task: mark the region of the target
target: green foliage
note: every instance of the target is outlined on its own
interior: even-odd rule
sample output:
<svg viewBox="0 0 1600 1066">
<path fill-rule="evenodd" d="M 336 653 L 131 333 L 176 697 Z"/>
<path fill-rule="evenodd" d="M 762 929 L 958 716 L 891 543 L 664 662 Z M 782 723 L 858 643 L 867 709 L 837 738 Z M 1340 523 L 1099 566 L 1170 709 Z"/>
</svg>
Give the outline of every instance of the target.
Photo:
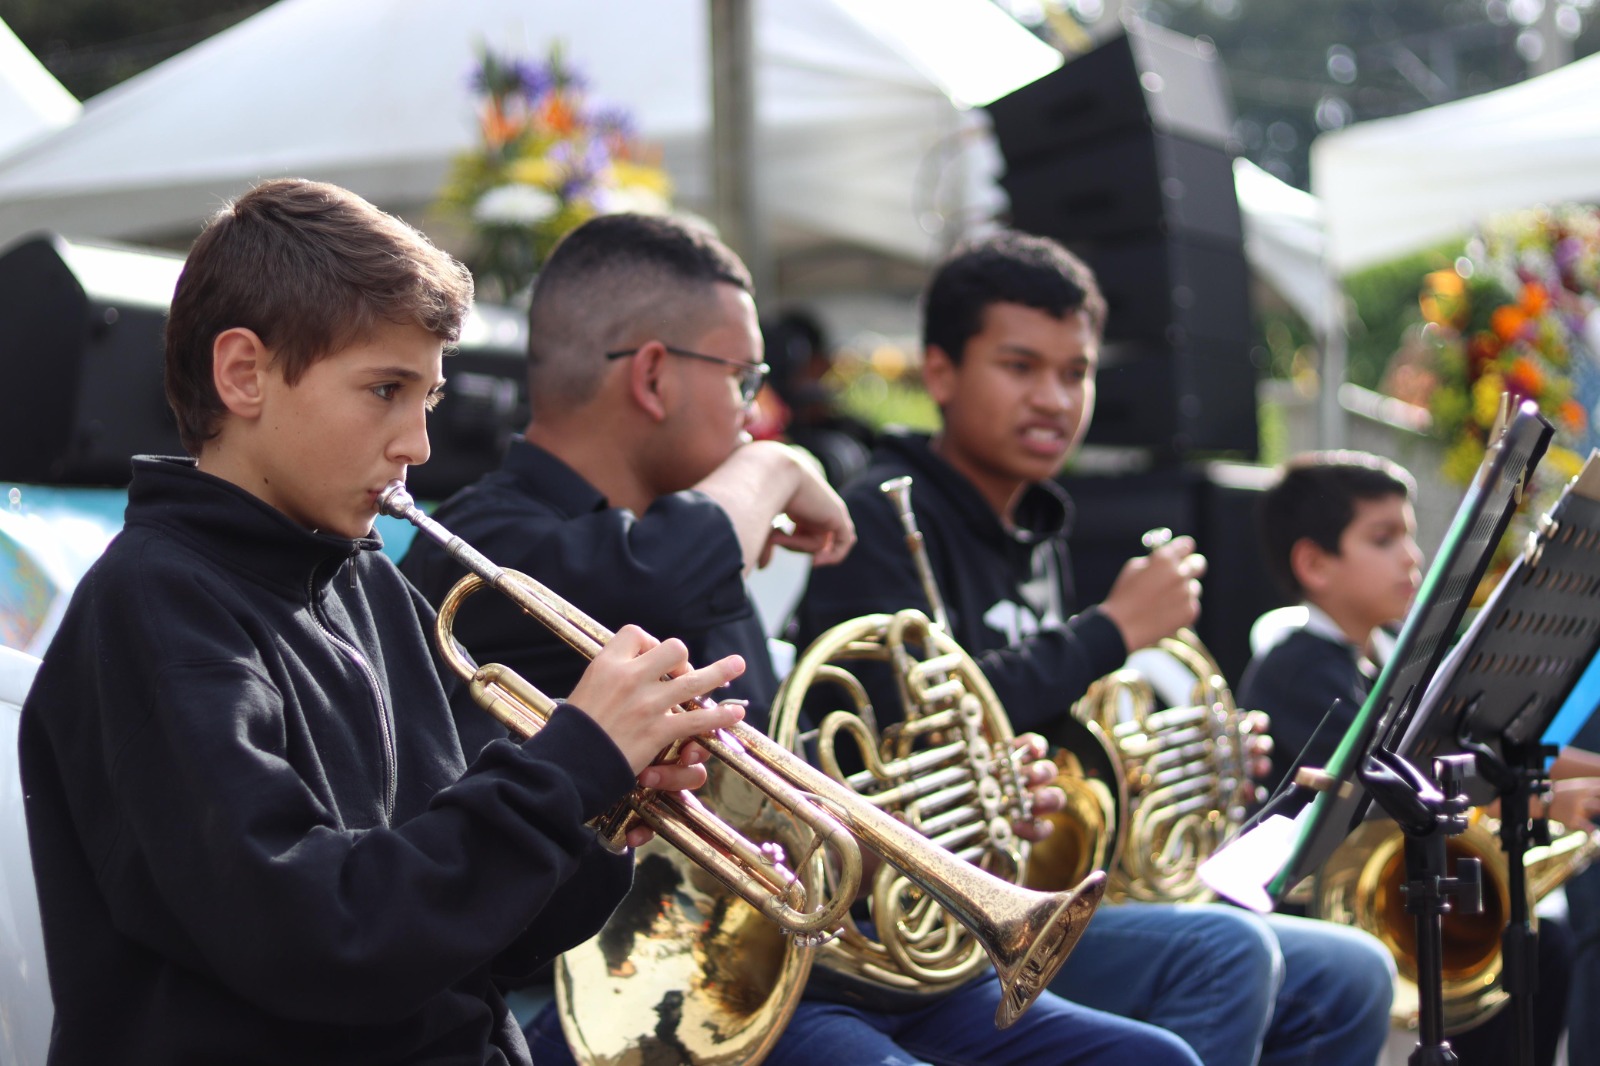
<svg viewBox="0 0 1600 1066">
<path fill-rule="evenodd" d="M 876 430 L 891 426 L 903 426 L 911 429 L 932 432 L 938 430 L 941 425 L 938 408 L 916 379 L 903 379 L 891 382 L 875 374 L 861 374 L 843 386 L 837 394 L 837 407 L 843 415 L 860 420 Z"/>
<path fill-rule="evenodd" d="M 1392 356 L 1402 345 L 1406 332 L 1418 322 L 1418 281 L 1430 272 L 1450 266 L 1460 253 L 1461 241 L 1456 239 L 1407 256 L 1353 273 L 1342 280 L 1350 305 L 1347 379 L 1353 383 L 1376 391 Z"/>
</svg>

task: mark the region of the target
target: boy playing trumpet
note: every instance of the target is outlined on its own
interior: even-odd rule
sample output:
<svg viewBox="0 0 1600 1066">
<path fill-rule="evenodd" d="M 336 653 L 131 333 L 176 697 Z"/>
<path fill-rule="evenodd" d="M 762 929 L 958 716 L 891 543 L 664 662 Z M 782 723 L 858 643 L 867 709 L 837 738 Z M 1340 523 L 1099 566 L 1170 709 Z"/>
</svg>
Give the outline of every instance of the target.
<svg viewBox="0 0 1600 1066">
<path fill-rule="evenodd" d="M 585 824 L 635 787 L 694 788 L 705 776 L 694 747 L 683 765 L 651 765 L 667 744 L 737 721 L 737 706 L 672 714 L 679 701 L 719 688 L 742 669 L 735 656 L 685 674 L 686 649 L 625 628 L 588 669 L 544 730 L 516 745 L 479 712 L 454 719 L 426 634 L 433 613 L 386 559 L 372 527 L 379 491 L 428 456 L 426 416 L 440 392 L 443 348 L 457 337 L 473 291 L 468 273 L 410 228 L 334 186 L 285 179 L 262 184 L 219 213 L 196 243 L 177 286 L 166 335 L 166 390 L 191 459 L 136 457 L 125 528 L 79 585 L 21 714 L 20 760 L 55 1010 L 51 1063 L 63 1063 L 531 1061 L 525 1043 L 496 986 L 597 930 L 629 884 L 631 859 L 603 853 Z"/>
</svg>

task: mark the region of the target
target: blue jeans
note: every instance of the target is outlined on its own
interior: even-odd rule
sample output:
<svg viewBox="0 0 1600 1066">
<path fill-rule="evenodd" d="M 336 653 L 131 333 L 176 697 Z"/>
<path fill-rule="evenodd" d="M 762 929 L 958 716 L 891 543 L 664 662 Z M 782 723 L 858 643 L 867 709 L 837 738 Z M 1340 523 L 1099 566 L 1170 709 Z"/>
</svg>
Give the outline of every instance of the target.
<svg viewBox="0 0 1600 1066">
<path fill-rule="evenodd" d="M 1176 1036 L 1158 1028 L 1072 1004 L 1046 992 L 1009 1028 L 997 1031 L 992 1021 L 1000 998 L 1000 985 L 992 972 L 945 995 L 930 997 L 928 1006 L 906 1013 L 870 1012 L 853 1006 L 803 999 L 785 1031 L 763 1066 L 1040 1066 L 1198 1066 L 1201 1061 Z M 563 1066 L 571 1062 L 553 1006 L 545 1010 L 526 1031 L 536 1066 Z"/>
<path fill-rule="evenodd" d="M 1160 1026 L 1180 1035 L 1208 1066 L 1292 1066 L 1372 1066 L 1380 1056 L 1388 1035 L 1393 976 L 1393 959 L 1375 938 L 1336 924 L 1278 915 L 1264 917 L 1224 905 L 1126 905 L 1100 907 L 1051 989 L 1077 1003 Z"/>
<path fill-rule="evenodd" d="M 1600 865 L 1595 865 L 1568 881 L 1565 888 L 1570 927 L 1575 942 L 1568 997 L 1568 1042 L 1567 1061 L 1574 1066 L 1590 1066 L 1600 1062 L 1600 1013 L 1595 1008 L 1600 1002 Z"/>
</svg>

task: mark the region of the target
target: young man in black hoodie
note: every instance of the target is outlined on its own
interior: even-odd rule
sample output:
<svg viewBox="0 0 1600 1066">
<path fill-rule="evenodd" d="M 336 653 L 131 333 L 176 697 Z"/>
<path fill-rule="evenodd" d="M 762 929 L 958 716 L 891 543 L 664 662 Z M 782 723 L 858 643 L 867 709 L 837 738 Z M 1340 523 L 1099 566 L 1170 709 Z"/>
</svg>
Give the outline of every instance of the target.
<svg viewBox="0 0 1600 1066">
<path fill-rule="evenodd" d="M 924 382 L 941 411 L 942 429 L 934 435 L 888 435 L 868 468 L 844 493 L 859 535 L 857 549 L 838 567 L 814 571 L 798 615 L 801 643 L 854 616 L 927 606 L 896 511 L 877 486 L 889 478 L 910 475 L 914 482 L 912 500 L 956 641 L 977 658 L 1018 729 L 1042 729 L 1064 716 L 1093 680 L 1121 666 L 1128 652 L 1153 643 L 1195 619 L 1204 561 L 1183 536 L 1124 566 L 1104 603 L 1079 611 L 1074 600 L 1066 545 L 1073 505 L 1053 478 L 1080 442 L 1093 413 L 1095 372 L 1106 306 L 1087 267 L 1051 240 L 1005 232 L 961 248 L 937 269 L 924 300 Z M 1211 1066 L 1276 1062 L 1372 1064 L 1387 1038 L 1391 963 L 1377 940 L 1341 927 L 1275 916 L 1266 920 L 1229 907 L 1130 905 L 1101 908 L 1051 988 L 1072 1000 L 1174 1030 Z M 875 701 L 880 717 L 898 701 Z"/>
<path fill-rule="evenodd" d="M 846 556 L 855 536 L 846 508 L 811 462 L 782 443 L 749 440 L 743 430 L 765 366 L 750 277 L 736 255 L 702 228 L 668 218 L 616 214 L 591 220 L 565 237 L 541 272 L 530 311 L 529 385 L 534 414 L 523 439 L 514 441 L 501 467 L 441 505 L 436 515 L 492 557 L 540 579 L 606 624 L 631 619 L 686 641 L 693 661 L 728 651 L 740 651 L 751 667 L 729 691 L 750 701 L 748 722 L 763 729 L 778 680 L 764 653 L 765 633 L 742 579 L 778 543 L 812 553 L 822 570 Z M 769 1066 L 911 1066 L 914 1062 L 1147 1066 L 1198 1061 L 1171 1033 L 1072 1005 L 1046 992 L 1013 1026 L 998 1032 L 993 1024 L 1000 991 L 992 972 L 945 994 L 904 997 L 892 1006 L 837 1002 L 819 994 L 816 970 L 806 998 L 764 1062 Z M 456 632 L 554 695 L 574 680 L 575 656 L 560 641 L 489 601 L 462 609 Z M 462 571 L 430 542 L 416 542 L 401 567 L 436 604 Z M 671 1058 L 681 1031 L 697 1041 L 714 1035 L 700 1012 L 662 1007 L 658 1017 L 618 1019 L 618 1025 L 642 1025 Z M 530 1027 L 535 1056 L 568 1060 L 553 1008 Z M 795 525 L 791 532 L 775 532 L 772 521 L 781 513 Z"/>
<path fill-rule="evenodd" d="M 469 274 L 415 231 L 334 186 L 285 179 L 262 184 L 221 211 L 195 244 L 176 289 L 167 329 L 166 390 L 191 459 L 136 457 L 124 529 L 79 585 L 23 708 L 18 747 L 55 1012 L 51 1064 L 530 1062 L 529 1052 L 495 982 L 527 971 L 599 927 L 628 886 L 632 860 L 603 851 L 586 825 L 636 784 L 692 788 L 705 774 L 698 764 L 651 765 L 667 743 L 737 721 L 738 707 L 670 714 L 677 701 L 717 688 L 739 672 L 736 658 L 664 681 L 686 664 L 684 647 L 625 629 L 584 674 L 567 704 L 529 741 L 514 744 L 480 711 L 455 721 L 430 646 L 431 611 L 386 559 L 373 528 L 379 492 L 428 456 L 426 414 L 440 393 L 443 348 L 457 337 L 473 293 Z"/>
</svg>

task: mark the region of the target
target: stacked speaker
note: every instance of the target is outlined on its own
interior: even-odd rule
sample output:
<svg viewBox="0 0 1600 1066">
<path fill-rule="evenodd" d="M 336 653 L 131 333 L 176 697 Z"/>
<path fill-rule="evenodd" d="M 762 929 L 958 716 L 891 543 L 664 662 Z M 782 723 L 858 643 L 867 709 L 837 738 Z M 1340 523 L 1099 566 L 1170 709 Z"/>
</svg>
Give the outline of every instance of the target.
<svg viewBox="0 0 1600 1066">
<path fill-rule="evenodd" d="M 1087 441 L 1149 450 L 1157 464 L 1201 453 L 1254 457 L 1257 449 L 1255 339 L 1230 143 L 1232 111 L 1212 46 L 1156 27 L 1141 25 L 992 104 L 989 110 L 1007 169 L 1002 182 L 1010 197 L 1012 226 L 1062 241 L 1094 268 L 1109 305 L 1096 412 Z"/>
<path fill-rule="evenodd" d="M 163 393 L 164 320 L 183 262 L 182 256 L 148 249 L 83 243 L 48 234 L 20 241 L 0 254 L 0 369 L 7 386 L 0 394 L 0 482 L 121 486 L 131 478 L 130 457 L 136 454 L 183 454 L 175 422 Z M 511 434 L 520 431 L 528 422 L 524 316 L 510 309 L 479 305 L 468 319 L 457 352 L 445 361 L 446 395 L 430 418 L 431 460 L 408 474 L 413 493 L 426 498 L 441 498 L 496 466 Z"/>
</svg>

